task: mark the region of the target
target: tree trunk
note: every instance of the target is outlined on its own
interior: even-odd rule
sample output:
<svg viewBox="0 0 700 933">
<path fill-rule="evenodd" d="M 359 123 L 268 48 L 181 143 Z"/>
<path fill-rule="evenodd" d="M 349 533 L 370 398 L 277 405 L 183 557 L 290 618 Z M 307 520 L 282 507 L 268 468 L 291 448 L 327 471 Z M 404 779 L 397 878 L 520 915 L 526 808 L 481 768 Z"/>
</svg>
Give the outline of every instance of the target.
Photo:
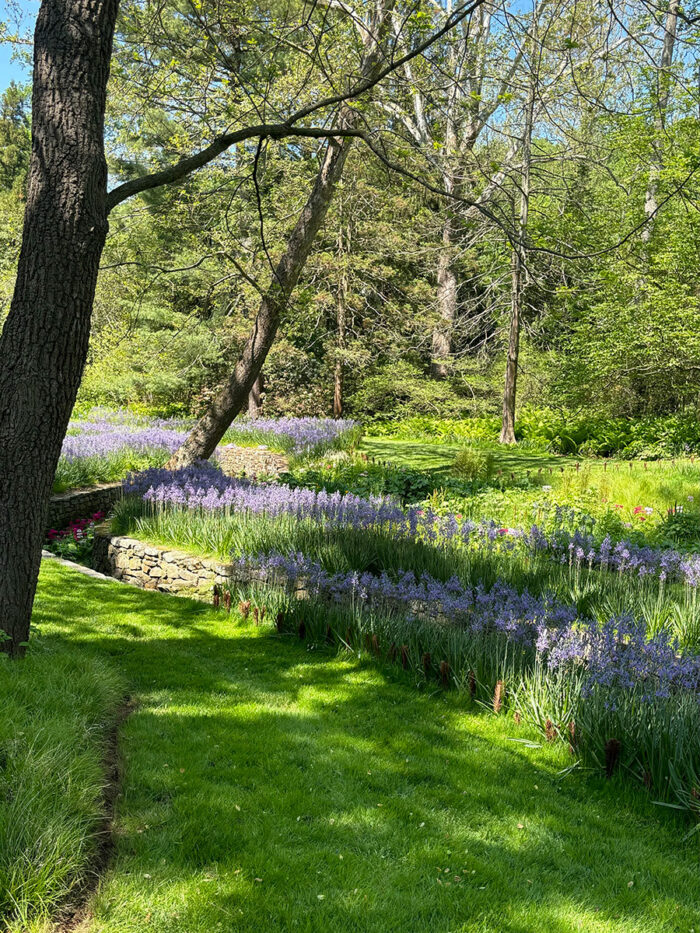
<svg viewBox="0 0 700 933">
<path fill-rule="evenodd" d="M 251 419 L 255 419 L 261 416 L 263 404 L 264 378 L 263 373 L 260 371 L 248 395 L 248 414 Z"/>
<path fill-rule="evenodd" d="M 511 310 L 502 415 L 502 426 L 499 441 L 503 444 L 515 444 L 515 422 L 516 396 L 523 297 L 524 274 L 526 267 L 525 239 L 528 221 L 530 188 L 531 147 L 537 79 L 537 74 L 533 71 L 530 75 L 527 100 L 525 107 L 525 118 L 522 142 L 522 160 L 520 186 L 520 203 L 515 242 L 512 247 L 511 260 Z"/>
<path fill-rule="evenodd" d="M 453 263 L 454 238 L 453 219 L 450 210 L 443 226 L 442 243 L 438 257 L 437 280 L 437 306 L 440 318 L 438 325 L 433 329 L 432 342 L 431 376 L 437 379 L 445 379 L 449 374 L 449 363 L 452 350 L 452 336 L 457 313 L 457 279 Z"/>
<path fill-rule="evenodd" d="M 4 634 L 0 648 L 14 656 L 22 654 L 28 638 L 48 502 L 62 443 L 78 389 L 88 347 L 91 314 L 99 264 L 107 230 L 106 194 L 107 174 L 103 143 L 106 90 L 118 0 L 43 0 L 35 29 L 32 113 L 32 151 L 21 249 L 13 300 L 0 340 L 0 625 Z"/>
<path fill-rule="evenodd" d="M 176 469 L 210 457 L 229 426 L 245 405 L 248 395 L 274 341 L 282 314 L 287 305 L 310 252 L 316 235 L 325 218 L 337 183 L 341 176 L 352 142 L 352 137 L 329 139 L 324 159 L 316 177 L 313 188 L 294 229 L 288 238 L 286 248 L 261 301 L 254 325 L 242 353 L 227 383 L 212 401 L 183 444 L 173 455 L 166 466 Z M 361 72 L 364 79 L 377 73 L 382 61 L 381 49 L 389 21 L 393 0 L 381 0 L 377 7 L 376 22 L 367 30 Z M 354 127 L 359 115 L 346 105 L 341 109 L 339 125 L 346 128 Z"/>
<path fill-rule="evenodd" d="M 343 354 L 345 347 L 345 341 L 347 310 L 347 300 L 349 288 L 346 264 L 346 254 L 350 238 L 345 242 L 341 215 L 338 240 L 338 262 L 340 270 L 336 303 L 337 351 L 338 355 L 335 363 L 334 378 L 333 418 L 342 418 L 343 408 L 344 367 Z"/>
<path fill-rule="evenodd" d="M 653 231 L 654 221 L 658 207 L 658 185 L 663 166 L 663 139 L 668 109 L 671 79 L 670 70 L 673 64 L 674 50 L 677 32 L 678 13 L 680 4 L 679 0 L 670 0 L 664 23 L 664 39 L 658 73 L 658 96 L 654 127 L 654 133 L 644 209 L 647 222 L 641 233 L 642 242 L 648 243 Z"/>
<path fill-rule="evenodd" d="M 506 367 L 500 444 L 515 444 L 515 418 L 516 396 L 520 332 L 523 265 L 520 244 L 512 250 L 511 259 L 511 310 L 507 359 Z"/>
</svg>

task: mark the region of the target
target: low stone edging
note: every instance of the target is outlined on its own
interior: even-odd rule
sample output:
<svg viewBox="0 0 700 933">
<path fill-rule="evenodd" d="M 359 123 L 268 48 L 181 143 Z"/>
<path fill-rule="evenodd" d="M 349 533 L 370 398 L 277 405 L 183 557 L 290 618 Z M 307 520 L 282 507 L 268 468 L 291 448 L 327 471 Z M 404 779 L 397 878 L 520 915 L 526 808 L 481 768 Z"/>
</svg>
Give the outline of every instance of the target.
<svg viewBox="0 0 700 933">
<path fill-rule="evenodd" d="M 111 509 L 122 496 L 122 482 L 117 482 L 79 489 L 74 489 L 52 495 L 49 504 L 46 522 L 47 530 L 54 529 L 60 530 L 66 527 L 70 522 L 81 518 L 85 518 L 97 512 L 108 513 Z"/>
<path fill-rule="evenodd" d="M 231 444 L 223 448 L 219 455 L 219 463 L 223 472 L 230 476 L 274 476 L 289 470 L 289 458 L 284 454 L 273 451 L 262 445 L 249 447 L 239 446 Z"/>
</svg>

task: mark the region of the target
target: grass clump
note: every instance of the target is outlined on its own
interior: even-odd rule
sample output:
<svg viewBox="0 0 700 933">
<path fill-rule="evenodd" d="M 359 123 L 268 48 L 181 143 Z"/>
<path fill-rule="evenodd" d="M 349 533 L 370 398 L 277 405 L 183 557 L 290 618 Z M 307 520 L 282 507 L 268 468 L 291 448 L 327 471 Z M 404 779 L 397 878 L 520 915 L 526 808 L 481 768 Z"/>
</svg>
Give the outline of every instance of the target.
<svg viewBox="0 0 700 933">
<path fill-rule="evenodd" d="M 487 481 L 491 478 L 494 467 L 494 458 L 491 452 L 475 448 L 466 447 L 459 452 L 453 463 L 452 472 L 459 478 L 472 482 L 480 480 Z"/>
<path fill-rule="evenodd" d="M 110 666 L 94 658 L 78 657 L 64 646 L 43 649 L 38 636 L 28 658 L 13 663 L 0 654 L 0 836 L 0 926 L 14 932 L 39 925 L 76 892 L 92 870 L 103 813 L 104 759 L 107 737 L 123 692 L 121 680 Z"/>
</svg>

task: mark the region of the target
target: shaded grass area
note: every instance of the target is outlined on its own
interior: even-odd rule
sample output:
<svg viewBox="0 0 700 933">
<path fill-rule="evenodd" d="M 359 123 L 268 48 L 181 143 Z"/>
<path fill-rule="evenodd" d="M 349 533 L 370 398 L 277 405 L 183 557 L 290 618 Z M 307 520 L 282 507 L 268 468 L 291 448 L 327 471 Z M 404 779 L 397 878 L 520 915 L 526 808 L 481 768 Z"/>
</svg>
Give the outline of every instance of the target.
<svg viewBox="0 0 700 933">
<path fill-rule="evenodd" d="M 27 659 L 12 663 L 0 655 L 0 877 L 0 925 L 4 917 L 11 930 L 26 930 L 28 924 L 40 923 L 82 885 L 94 867 L 103 812 L 104 758 L 108 733 L 123 693 L 123 684 L 113 668 L 97 657 L 73 652 L 67 643 L 54 643 L 51 647 L 37 644 Z"/>
<path fill-rule="evenodd" d="M 700 502 L 700 459 L 659 460 L 647 462 L 566 457 L 476 441 L 473 446 L 493 454 L 495 474 L 493 488 L 485 488 L 469 497 L 447 497 L 452 508 L 475 518 L 492 518 L 507 524 L 524 525 L 541 518 L 539 509 L 545 499 L 555 504 L 570 506 L 600 518 L 613 512 L 618 520 L 618 535 L 634 533 L 653 534 L 668 509 L 679 505 L 687 512 L 697 513 Z M 364 453 L 379 460 L 424 471 L 434 479 L 436 490 L 450 474 L 452 465 L 461 447 L 414 441 L 366 437 L 361 445 Z M 640 507 L 651 507 L 654 513 L 640 517 L 634 510 Z"/>
<path fill-rule="evenodd" d="M 397 673 L 330 650 L 307 650 L 294 638 L 277 636 L 193 602 L 89 579 L 62 566 L 44 565 L 35 615 L 42 632 L 31 652 L 69 652 L 82 666 L 104 657 L 120 669 L 138 706 L 120 732 L 125 781 L 118 807 L 115 860 L 96 897 L 90 933 L 128 933 L 144 928 L 182 933 L 217 930 L 424 931 L 687 931 L 700 922 L 700 878 L 697 840 L 680 841 L 688 825 L 650 803 L 642 791 L 584 774 L 559 775 L 571 761 L 559 747 L 530 748 L 510 740 L 524 735 L 507 721 L 464 706 L 454 695 L 417 693 Z"/>
<path fill-rule="evenodd" d="M 471 446 L 491 451 L 494 456 L 495 468 L 506 471 L 517 470 L 558 469 L 562 466 L 570 466 L 576 462 L 575 458 L 478 442 L 459 444 L 435 444 L 416 441 L 397 440 L 367 436 L 362 439 L 359 449 L 371 457 L 414 468 L 433 471 L 438 474 L 449 470 L 458 452 L 465 447 Z"/>
</svg>

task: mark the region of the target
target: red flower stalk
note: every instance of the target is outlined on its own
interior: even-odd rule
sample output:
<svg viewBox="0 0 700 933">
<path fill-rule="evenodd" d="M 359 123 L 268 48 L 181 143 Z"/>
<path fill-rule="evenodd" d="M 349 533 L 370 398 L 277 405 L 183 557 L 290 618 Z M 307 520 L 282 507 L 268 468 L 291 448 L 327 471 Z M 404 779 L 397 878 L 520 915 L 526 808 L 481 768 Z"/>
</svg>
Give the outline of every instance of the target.
<svg viewBox="0 0 700 933">
<path fill-rule="evenodd" d="M 239 611 L 243 619 L 245 620 L 248 618 L 251 606 L 250 600 L 246 600 L 239 603 Z"/>
<path fill-rule="evenodd" d="M 493 709 L 496 714 L 500 713 L 503 707 L 503 702 L 505 694 L 505 686 L 503 681 L 499 680 L 496 685 L 493 700 Z"/>
<path fill-rule="evenodd" d="M 449 687 L 450 679 L 450 667 L 449 663 L 444 659 L 440 664 L 440 678 L 441 686 L 446 689 Z"/>
<path fill-rule="evenodd" d="M 395 663 L 397 656 L 397 650 L 396 643 L 393 641 L 389 649 L 388 656 L 391 663 Z"/>
<path fill-rule="evenodd" d="M 231 592 L 228 590 L 226 590 L 223 595 L 223 599 L 225 610 L 226 608 L 227 613 L 230 613 L 231 607 Z"/>
<path fill-rule="evenodd" d="M 649 771 L 645 771 L 643 777 L 643 781 L 644 785 L 647 790 L 651 790 L 653 782 L 651 773 Z"/>
<path fill-rule="evenodd" d="M 379 641 L 377 635 L 373 633 L 371 641 L 373 653 L 378 657 L 380 656 L 381 652 Z"/>
<path fill-rule="evenodd" d="M 255 626 L 259 625 L 259 611 L 257 607 L 253 607 L 253 616 Z"/>
<path fill-rule="evenodd" d="M 220 590 L 218 585 L 215 585 L 213 589 L 213 604 L 215 608 L 219 608 L 220 604 Z"/>
<path fill-rule="evenodd" d="M 568 730 L 570 738 L 570 742 L 572 747 L 572 751 L 576 744 L 576 732 L 575 723 L 572 719 L 568 724 Z"/>
<path fill-rule="evenodd" d="M 555 740 L 558 734 L 558 731 L 556 727 L 548 717 L 545 724 L 545 734 L 547 741 L 551 742 Z"/>
<path fill-rule="evenodd" d="M 522 721 L 522 717 L 519 711 L 516 710 L 514 713 L 514 720 L 515 724 L 519 726 L 520 725 Z"/>
<path fill-rule="evenodd" d="M 281 633 L 283 632 L 284 622 L 284 615 L 281 611 L 277 613 L 276 620 L 276 627 L 278 632 Z"/>
<path fill-rule="evenodd" d="M 409 649 L 407 645 L 402 645 L 400 650 L 401 656 L 401 663 L 404 670 L 409 668 Z"/>
<path fill-rule="evenodd" d="M 429 677 L 431 668 L 431 654 L 427 652 L 422 655 L 422 665 L 425 677 Z"/>
<path fill-rule="evenodd" d="M 326 631 L 326 643 L 330 645 L 334 644 L 334 638 L 333 631 L 330 625 L 328 623 Z"/>
<path fill-rule="evenodd" d="M 469 692 L 472 699 L 476 696 L 476 678 L 474 670 L 470 670 L 469 675 Z"/>
<path fill-rule="evenodd" d="M 610 738 L 605 745 L 605 766 L 607 779 L 611 777 L 619 761 L 621 746 L 620 741 L 614 738 Z"/>
</svg>

